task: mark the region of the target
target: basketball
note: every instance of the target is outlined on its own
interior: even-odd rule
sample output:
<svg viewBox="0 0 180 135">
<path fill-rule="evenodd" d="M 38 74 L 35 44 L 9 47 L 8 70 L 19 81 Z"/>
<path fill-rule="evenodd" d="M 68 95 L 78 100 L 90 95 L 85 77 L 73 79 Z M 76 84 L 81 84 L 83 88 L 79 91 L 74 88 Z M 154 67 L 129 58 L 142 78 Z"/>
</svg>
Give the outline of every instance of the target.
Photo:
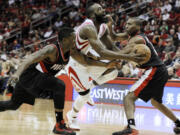
<svg viewBox="0 0 180 135">
<path fill-rule="evenodd" d="M 144 60 L 138 63 L 138 64 L 142 64 L 140 65 L 147 63 L 151 57 L 151 52 L 149 48 L 145 45 L 142 44 L 136 45 L 133 47 L 133 52 L 136 54 L 141 54 L 145 56 L 141 56 L 145 58 Z"/>
</svg>

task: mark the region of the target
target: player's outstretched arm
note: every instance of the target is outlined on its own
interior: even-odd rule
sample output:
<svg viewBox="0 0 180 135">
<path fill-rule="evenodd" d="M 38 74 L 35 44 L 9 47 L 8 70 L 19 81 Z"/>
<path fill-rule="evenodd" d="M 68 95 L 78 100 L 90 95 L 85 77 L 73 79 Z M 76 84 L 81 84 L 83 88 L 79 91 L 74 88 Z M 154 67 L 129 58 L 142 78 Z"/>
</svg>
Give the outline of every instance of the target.
<svg viewBox="0 0 180 135">
<path fill-rule="evenodd" d="M 54 59 L 52 58 L 56 58 L 56 54 L 57 52 L 56 48 L 55 48 L 51 45 L 49 45 L 45 47 L 40 50 L 33 53 L 27 58 L 23 60 L 22 64 L 19 66 L 17 70 L 13 76 L 13 78 L 14 76 L 17 80 L 22 73 L 24 71 L 28 68 L 31 64 L 39 62 L 49 57 L 49 58 Z"/>
<path fill-rule="evenodd" d="M 81 64 L 85 66 L 95 66 L 108 67 L 109 65 L 109 64 L 99 61 L 93 59 L 77 51 L 77 49 L 73 48 L 75 49 L 71 49 L 71 57 L 72 57 Z"/>
<path fill-rule="evenodd" d="M 119 51 L 120 49 L 116 46 L 114 41 L 113 41 L 111 37 L 108 29 L 107 29 L 106 33 L 102 36 L 100 40 L 101 40 L 104 45 L 106 45 L 106 48 L 109 50 L 115 51 Z"/>
<path fill-rule="evenodd" d="M 142 60 L 142 58 L 138 55 L 133 53 L 125 54 L 124 55 L 123 51 L 115 52 L 108 50 L 107 50 L 100 40 L 97 35 L 97 33 L 93 26 L 90 25 L 88 26 L 82 30 L 81 29 L 80 34 L 83 34 L 81 35 L 88 39 L 92 47 L 102 58 L 110 60 L 119 59 L 130 60 L 135 61 Z"/>
<path fill-rule="evenodd" d="M 108 21 L 107 25 L 109 30 L 109 34 L 112 40 L 115 41 L 123 41 L 128 39 L 128 34 L 126 33 L 117 33 L 113 30 L 113 26 L 114 22 L 111 16 L 109 15 L 107 15 Z"/>
</svg>

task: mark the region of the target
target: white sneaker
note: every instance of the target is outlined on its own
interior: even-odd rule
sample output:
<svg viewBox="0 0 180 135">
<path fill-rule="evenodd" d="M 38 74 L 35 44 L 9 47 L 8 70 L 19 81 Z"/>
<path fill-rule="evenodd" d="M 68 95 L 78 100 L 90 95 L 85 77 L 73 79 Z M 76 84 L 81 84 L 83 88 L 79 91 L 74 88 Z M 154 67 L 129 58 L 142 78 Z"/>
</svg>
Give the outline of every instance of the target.
<svg viewBox="0 0 180 135">
<path fill-rule="evenodd" d="M 69 111 L 66 115 L 67 117 L 69 128 L 75 131 L 80 131 L 80 128 L 77 121 L 77 118 L 73 118 L 71 114 L 71 111 Z"/>
<path fill-rule="evenodd" d="M 89 98 L 87 102 L 87 104 L 91 105 L 89 106 L 94 106 L 95 104 L 95 103 L 92 97 L 90 95 Z"/>
</svg>

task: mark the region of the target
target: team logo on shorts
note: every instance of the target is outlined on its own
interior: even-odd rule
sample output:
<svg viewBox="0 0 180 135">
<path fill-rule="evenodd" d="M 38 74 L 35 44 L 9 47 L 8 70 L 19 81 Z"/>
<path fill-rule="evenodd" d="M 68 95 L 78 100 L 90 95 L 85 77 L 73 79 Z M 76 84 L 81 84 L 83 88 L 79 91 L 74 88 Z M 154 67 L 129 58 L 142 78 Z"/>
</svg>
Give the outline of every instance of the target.
<svg viewBox="0 0 180 135">
<path fill-rule="evenodd" d="M 55 64 L 50 68 L 53 70 L 57 70 L 55 71 L 60 70 L 64 68 L 64 65 Z"/>
</svg>

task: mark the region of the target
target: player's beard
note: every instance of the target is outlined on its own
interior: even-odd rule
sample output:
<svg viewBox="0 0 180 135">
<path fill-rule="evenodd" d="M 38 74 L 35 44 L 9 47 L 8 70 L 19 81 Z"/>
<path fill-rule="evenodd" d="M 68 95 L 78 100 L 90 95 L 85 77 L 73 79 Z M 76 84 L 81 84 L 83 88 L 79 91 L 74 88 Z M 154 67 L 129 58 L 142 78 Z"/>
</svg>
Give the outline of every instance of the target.
<svg viewBox="0 0 180 135">
<path fill-rule="evenodd" d="M 138 34 L 138 30 L 132 30 L 128 32 L 127 31 L 128 35 L 130 35 L 132 37 Z"/>
<path fill-rule="evenodd" d="M 107 23 L 108 22 L 108 18 L 104 15 L 99 15 L 95 14 L 96 19 L 97 23 L 102 24 L 103 23 Z"/>
</svg>

